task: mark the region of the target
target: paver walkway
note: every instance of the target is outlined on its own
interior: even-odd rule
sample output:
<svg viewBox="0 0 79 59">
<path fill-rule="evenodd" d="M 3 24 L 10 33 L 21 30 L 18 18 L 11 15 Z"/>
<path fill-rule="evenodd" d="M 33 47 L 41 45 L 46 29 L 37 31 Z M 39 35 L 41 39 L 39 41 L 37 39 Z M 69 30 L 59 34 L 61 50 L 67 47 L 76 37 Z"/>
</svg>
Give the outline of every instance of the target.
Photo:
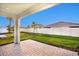
<svg viewBox="0 0 79 59">
<path fill-rule="evenodd" d="M 19 44 L 14 44 L 14 43 L 2 46 L 0 46 L 0 56 L 76 56 L 77 54 L 77 52 L 75 52 L 64 49 L 53 46 L 42 43 L 35 41 L 31 40 L 27 40 L 25 41 L 21 41 L 21 43 Z"/>
</svg>

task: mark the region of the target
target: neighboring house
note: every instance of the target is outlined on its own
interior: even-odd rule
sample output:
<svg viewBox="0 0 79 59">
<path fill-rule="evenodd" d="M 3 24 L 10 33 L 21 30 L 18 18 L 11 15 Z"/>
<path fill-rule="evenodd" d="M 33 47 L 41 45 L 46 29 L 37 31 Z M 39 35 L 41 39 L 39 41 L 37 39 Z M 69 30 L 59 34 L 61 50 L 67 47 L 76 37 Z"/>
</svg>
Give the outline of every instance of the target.
<svg viewBox="0 0 79 59">
<path fill-rule="evenodd" d="M 45 27 L 41 24 L 35 24 L 36 28 L 42 28 Z"/>
<path fill-rule="evenodd" d="M 63 27 L 70 28 L 79 28 L 79 24 L 77 23 L 68 22 L 60 21 L 61 22 L 57 22 L 53 24 L 48 25 L 44 28 L 59 28 Z"/>
<path fill-rule="evenodd" d="M 37 28 L 43 28 L 45 26 L 41 24 L 35 24 L 34 26 Z M 32 25 L 30 25 L 29 28 L 32 28 Z"/>
</svg>

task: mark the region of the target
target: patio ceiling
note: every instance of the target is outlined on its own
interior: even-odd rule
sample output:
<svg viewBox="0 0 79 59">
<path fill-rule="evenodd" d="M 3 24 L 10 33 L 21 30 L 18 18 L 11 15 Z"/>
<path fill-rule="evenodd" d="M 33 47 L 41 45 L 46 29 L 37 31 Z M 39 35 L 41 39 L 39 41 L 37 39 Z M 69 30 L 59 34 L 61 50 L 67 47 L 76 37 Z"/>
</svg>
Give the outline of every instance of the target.
<svg viewBox="0 0 79 59">
<path fill-rule="evenodd" d="M 54 6 L 58 4 L 55 3 L 0 3 L 0 16 L 4 16 L 13 17 L 11 18 L 16 17 L 20 17 L 27 16 L 32 14 L 43 10 Z"/>
<path fill-rule="evenodd" d="M 54 3 L 8 3 L 4 4 L 6 3 L 1 3 L 0 6 L 0 16 L 5 16 L 10 19 L 13 18 L 14 20 L 14 43 L 18 44 L 19 42 L 20 44 L 20 18 L 26 16 L 30 15 L 43 10 L 54 6 L 58 4 Z"/>
</svg>

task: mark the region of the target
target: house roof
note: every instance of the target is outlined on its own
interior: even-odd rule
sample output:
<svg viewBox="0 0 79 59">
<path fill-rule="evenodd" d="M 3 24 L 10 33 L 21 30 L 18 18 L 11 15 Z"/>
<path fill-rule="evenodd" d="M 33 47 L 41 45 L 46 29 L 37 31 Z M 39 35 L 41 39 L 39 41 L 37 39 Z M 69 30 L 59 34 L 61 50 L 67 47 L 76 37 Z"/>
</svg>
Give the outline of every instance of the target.
<svg viewBox="0 0 79 59">
<path fill-rule="evenodd" d="M 79 26 L 79 24 L 77 23 L 68 22 L 60 21 L 61 22 L 57 22 L 53 24 L 47 25 L 47 27 L 63 27 L 74 26 Z"/>
<path fill-rule="evenodd" d="M 44 27 L 44 25 L 36 23 L 33 25 L 36 27 Z M 32 27 L 32 24 L 29 26 Z"/>
<path fill-rule="evenodd" d="M 44 27 L 44 25 L 40 24 L 36 24 L 36 26 L 40 27 Z"/>
</svg>

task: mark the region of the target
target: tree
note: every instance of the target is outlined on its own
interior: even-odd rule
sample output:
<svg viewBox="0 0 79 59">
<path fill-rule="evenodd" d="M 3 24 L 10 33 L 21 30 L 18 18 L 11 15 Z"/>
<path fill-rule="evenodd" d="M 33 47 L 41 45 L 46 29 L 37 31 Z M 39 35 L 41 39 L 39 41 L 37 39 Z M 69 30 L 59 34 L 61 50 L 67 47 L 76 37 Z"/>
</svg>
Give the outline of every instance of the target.
<svg viewBox="0 0 79 59">
<path fill-rule="evenodd" d="M 0 27 L 1 29 L 1 25 Z"/>
<path fill-rule="evenodd" d="M 27 25 L 27 28 L 30 28 L 30 25 Z"/>
<path fill-rule="evenodd" d="M 31 27 L 33 28 L 33 32 L 35 32 L 36 28 L 36 24 L 35 21 L 33 21 Z"/>
<path fill-rule="evenodd" d="M 11 22 L 12 18 L 11 17 L 7 17 L 7 18 L 9 21 L 9 23 L 7 27 L 8 27 L 8 30 L 10 34 L 11 32 Z"/>
</svg>

